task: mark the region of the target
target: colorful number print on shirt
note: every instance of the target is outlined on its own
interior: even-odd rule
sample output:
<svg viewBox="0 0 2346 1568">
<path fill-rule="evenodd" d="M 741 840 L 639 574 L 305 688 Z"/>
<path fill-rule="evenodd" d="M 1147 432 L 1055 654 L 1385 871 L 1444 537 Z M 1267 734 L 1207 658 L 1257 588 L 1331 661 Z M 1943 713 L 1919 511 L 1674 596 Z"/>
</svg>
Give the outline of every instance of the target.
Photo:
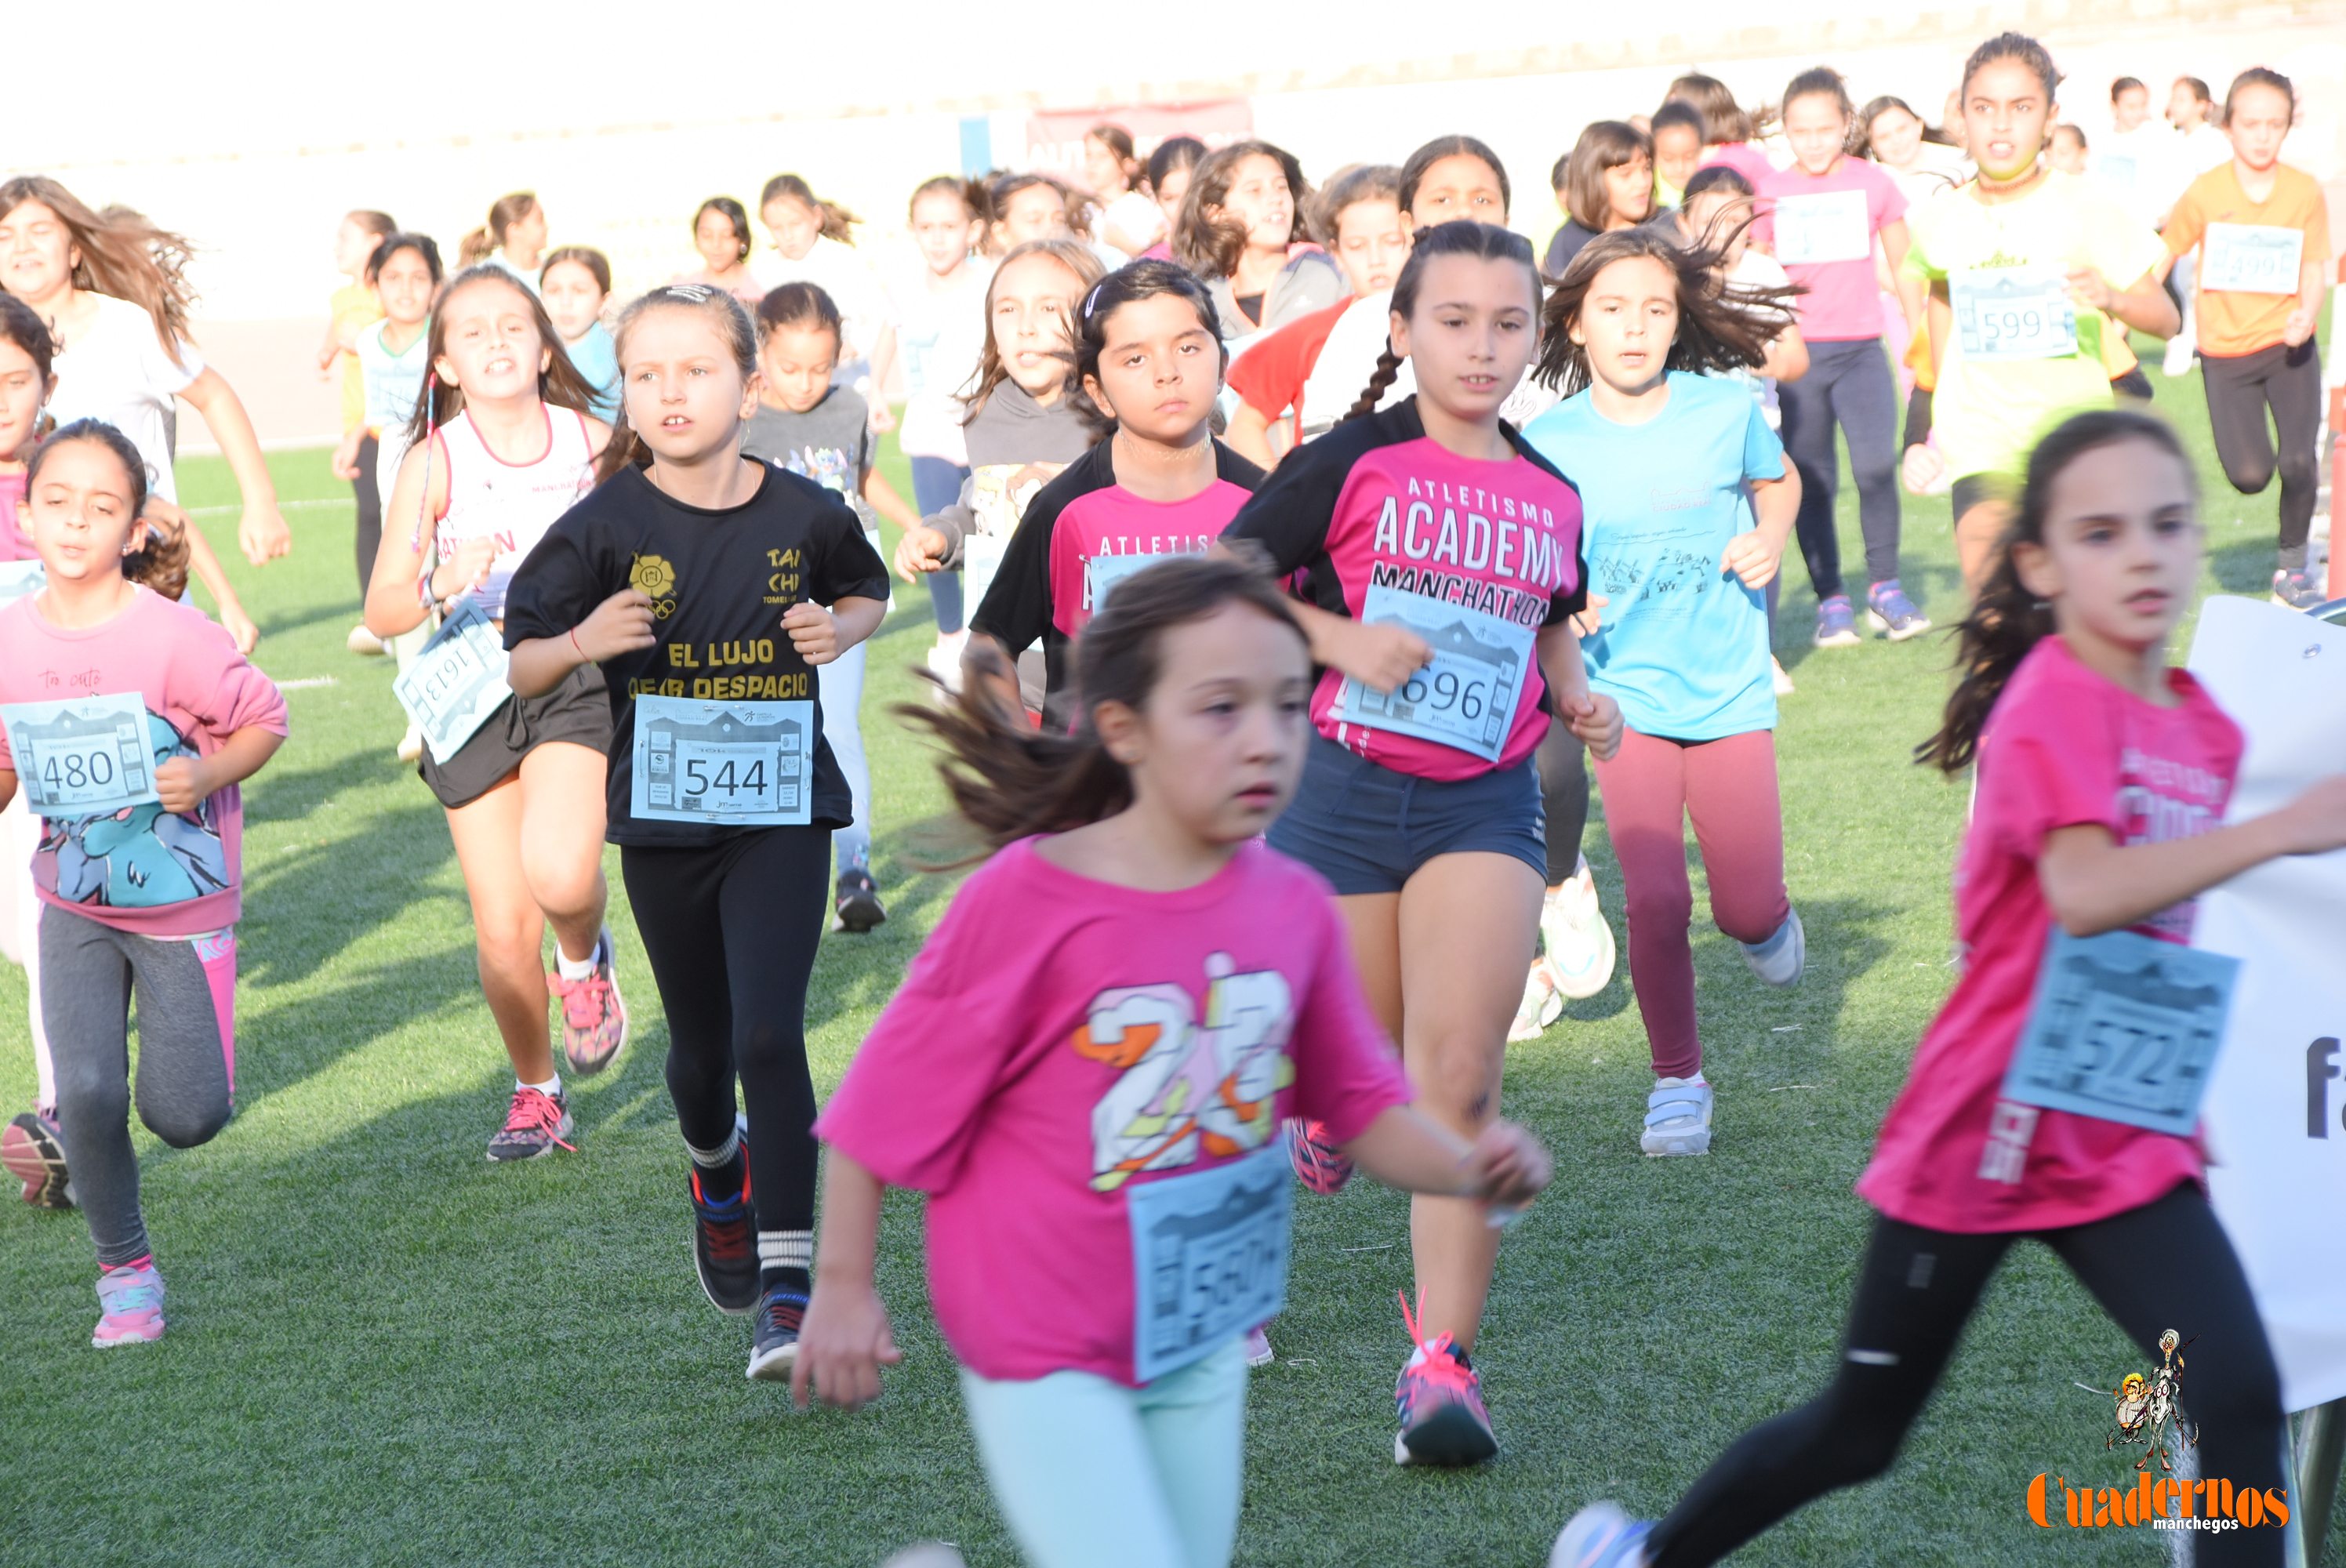
<svg viewBox="0 0 2346 1568">
<path fill-rule="evenodd" d="M 38 854 L 54 858 L 57 898 L 72 903 L 109 908 L 152 908 L 185 902 L 229 890 L 232 885 L 214 798 L 206 798 L 192 813 L 174 815 L 151 799 L 106 815 L 43 820 Z M 144 718 L 152 769 L 175 759 L 197 759 L 199 752 L 165 719 L 148 709 Z"/>
</svg>

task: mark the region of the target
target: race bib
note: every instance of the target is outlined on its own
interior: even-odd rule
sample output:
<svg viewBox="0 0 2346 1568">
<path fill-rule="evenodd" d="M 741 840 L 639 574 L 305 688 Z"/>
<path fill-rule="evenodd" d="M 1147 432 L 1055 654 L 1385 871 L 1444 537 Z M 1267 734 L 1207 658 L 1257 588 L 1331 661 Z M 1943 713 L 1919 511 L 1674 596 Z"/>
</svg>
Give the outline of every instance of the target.
<svg viewBox="0 0 2346 1568">
<path fill-rule="evenodd" d="M 1293 1185 L 1283 1139 L 1275 1139 L 1249 1156 L 1205 1170 L 1132 1186 L 1126 1199 L 1134 1250 L 1136 1318 L 1134 1340 L 1135 1379 L 1145 1384 L 1202 1358 L 1237 1335 L 1276 1316 L 1284 1305 Z"/>
<path fill-rule="evenodd" d="M 1348 677 L 1340 693 L 1337 716 L 1345 722 L 1434 741 L 1495 762 L 1511 728 L 1535 642 L 1533 631 L 1488 614 L 1383 585 L 1371 585 L 1363 605 L 1362 622 L 1401 624 L 1425 640 L 1432 651 L 1429 662 L 1392 693 L 1381 692 Z"/>
<path fill-rule="evenodd" d="M 137 692 L 8 706 L 1 709 L 14 764 L 29 809 L 44 818 L 68 819 L 110 816 L 128 808 L 158 801 L 143 698 Z"/>
<path fill-rule="evenodd" d="M 1867 260 L 1872 254 L 1872 236 L 1866 194 L 1863 190 L 1846 190 L 1783 198 L 1776 202 L 1772 215 L 1777 260 L 1785 265 L 1829 263 Z"/>
<path fill-rule="evenodd" d="M 1954 321 L 1964 358 L 1975 360 L 2021 360 L 2065 357 L 2078 351 L 2075 313 L 2065 275 L 2058 270 L 2042 267 L 1978 268 L 1950 276 L 1950 291 Z"/>
<path fill-rule="evenodd" d="M 46 569 L 38 559 L 0 563 L 0 606 L 38 592 L 46 585 Z"/>
<path fill-rule="evenodd" d="M 412 663 L 394 681 L 393 692 L 421 732 L 435 763 L 445 765 L 484 723 L 514 696 L 505 678 L 510 662 L 495 622 L 471 597 L 459 600 Z"/>
<path fill-rule="evenodd" d="M 2079 939 L 2056 929 L 2047 948 L 2034 1007 L 2003 1088 L 2006 1099 L 2187 1137 L 2195 1130 L 2214 1061 L 2221 1044 L 2239 960 L 2123 931 Z"/>
<path fill-rule="evenodd" d="M 805 825 L 810 822 L 816 704 L 810 700 L 716 702 L 644 695 L 635 698 L 630 812 L 635 819 L 738 826 Z"/>
<path fill-rule="evenodd" d="M 1090 615 L 1100 614 L 1116 587 L 1134 575 L 1163 561 L 1178 557 L 1171 554 L 1139 554 L 1094 556 L 1086 565 L 1086 573 Z"/>
<path fill-rule="evenodd" d="M 1006 536 L 973 532 L 964 535 L 963 558 L 964 597 L 968 616 L 974 617 L 983 606 L 1004 559 L 1008 541 Z"/>
<path fill-rule="evenodd" d="M 2300 292 L 2304 234 L 2300 229 L 2280 226 L 2211 223 L 2207 229 L 2198 285 L 2204 290 L 2290 296 Z"/>
</svg>

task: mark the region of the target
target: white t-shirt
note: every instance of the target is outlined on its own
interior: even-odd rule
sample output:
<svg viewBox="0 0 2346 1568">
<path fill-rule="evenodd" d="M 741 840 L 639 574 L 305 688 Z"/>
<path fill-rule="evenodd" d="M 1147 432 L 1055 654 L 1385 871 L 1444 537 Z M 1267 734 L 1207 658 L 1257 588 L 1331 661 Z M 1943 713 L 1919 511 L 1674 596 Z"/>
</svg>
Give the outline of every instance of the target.
<svg viewBox="0 0 2346 1568">
<path fill-rule="evenodd" d="M 1754 248 L 1747 247 L 1742 258 L 1730 268 L 1726 278 L 1730 285 L 1744 288 L 1785 288 L 1790 283 L 1787 272 L 1776 259 Z M 1780 430 L 1780 411 L 1776 379 L 1753 370 L 1739 369 L 1716 373 L 1721 377 L 1742 380 L 1749 386 L 1765 422 L 1771 431 Z"/>
<path fill-rule="evenodd" d="M 506 272 L 519 282 L 534 296 L 540 293 L 540 286 L 536 271 L 522 270 L 505 256 L 502 249 L 496 249 L 483 258 L 480 264 L 495 267 Z"/>
<path fill-rule="evenodd" d="M 984 302 L 994 263 L 990 258 L 973 256 L 958 270 L 944 289 L 934 289 L 925 262 L 916 258 L 899 278 L 892 296 L 900 311 L 899 345 L 908 399 L 899 433 L 900 448 L 908 455 L 934 456 L 966 467 L 967 456 L 962 424 L 964 409 L 955 397 L 972 379 L 984 347 L 988 326 Z"/>
<path fill-rule="evenodd" d="M 1973 172 L 1969 160 L 1960 150 L 1941 143 L 1922 142 L 1916 161 L 1911 168 L 1902 169 L 1885 163 L 1881 165 L 1912 208 L 1943 194 L 1968 179 Z"/>
<path fill-rule="evenodd" d="M 769 248 L 756 254 L 750 264 L 752 275 L 767 290 L 790 281 L 809 281 L 825 290 L 841 311 L 846 341 L 842 345 L 841 364 L 869 358 L 882 327 L 895 324 L 894 307 L 872 262 L 853 247 L 827 236 L 818 237 L 805 257 L 793 260 Z"/>
<path fill-rule="evenodd" d="M 2176 184 L 2182 139 L 2165 121 L 2152 118 L 2127 133 L 2112 129 L 2100 133 L 2100 139 L 2088 147 L 2088 170 L 2131 212 L 2154 228 L 2160 224 L 2182 187 Z"/>
<path fill-rule="evenodd" d="M 136 303 L 105 295 L 91 294 L 98 308 L 89 329 L 66 341 L 53 362 L 59 387 L 46 407 L 60 426 L 84 417 L 110 423 L 128 436 L 147 461 L 150 493 L 176 504 L 170 434 L 174 402 L 207 368 L 193 344 L 181 339 L 177 361 L 167 352 L 150 315 Z"/>
<path fill-rule="evenodd" d="M 1109 229 L 1118 230 L 1125 238 L 1136 240 L 1137 249 L 1145 249 L 1164 237 L 1167 227 L 1162 209 L 1151 198 L 1140 192 L 1128 190 L 1107 204 L 1094 230 L 1104 239 Z"/>
</svg>

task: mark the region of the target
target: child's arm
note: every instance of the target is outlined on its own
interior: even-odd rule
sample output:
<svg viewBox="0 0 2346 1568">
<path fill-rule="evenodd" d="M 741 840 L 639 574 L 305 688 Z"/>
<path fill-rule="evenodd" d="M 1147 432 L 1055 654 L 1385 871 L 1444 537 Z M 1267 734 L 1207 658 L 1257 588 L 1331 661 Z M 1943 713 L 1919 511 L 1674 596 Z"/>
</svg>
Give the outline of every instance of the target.
<svg viewBox="0 0 2346 1568">
<path fill-rule="evenodd" d="M 2162 339 L 2172 338 L 2181 326 L 2179 313 L 2160 281 L 2170 260 L 2164 260 L 2145 271 L 2128 289 L 2116 290 L 2096 268 L 2086 267 L 2072 269 L 2067 276 L 2072 296 L 2076 301 L 2102 311 L 2124 325 Z"/>
<path fill-rule="evenodd" d="M 164 810 L 178 815 L 194 812 L 209 796 L 253 776 L 275 753 L 287 738 L 276 731 L 256 725 L 235 730 L 217 752 L 203 758 L 176 757 L 156 767 L 154 776 L 158 800 Z"/>
<path fill-rule="evenodd" d="M 1796 324 L 1789 326 L 1768 345 L 1760 372 L 1781 383 L 1799 380 L 1807 373 L 1810 363 L 1810 353 Z"/>
<path fill-rule="evenodd" d="M 189 571 L 213 598 L 219 625 L 229 632 L 240 654 L 250 655 L 259 639 L 259 628 L 247 614 L 206 536 L 175 507 L 156 498 L 149 498 L 147 514 L 177 515 L 189 551 Z"/>
<path fill-rule="evenodd" d="M 1476 1198 L 1504 1207 L 1518 1207 L 1530 1201 L 1549 1182 L 1553 1166 L 1545 1150 L 1533 1135 L 1511 1122 L 1494 1121 L 1471 1144 L 1413 1105 L 1390 1107 L 1379 1115 L 1361 1135 L 1343 1145 L 1344 1152 L 1379 1182 L 1405 1191 Z"/>
<path fill-rule="evenodd" d="M 1250 403 L 1240 401 L 1229 419 L 1223 441 L 1230 449 L 1267 472 L 1276 466 L 1279 457 L 1270 440 L 1271 420 Z"/>
<path fill-rule="evenodd" d="M 321 380 L 330 379 L 336 360 L 345 348 L 341 340 L 341 318 L 330 317 L 319 352 L 317 363 Z"/>
<path fill-rule="evenodd" d="M 2073 824 L 2049 832 L 2038 854 L 2038 881 L 2055 917 L 2072 936 L 2091 936 L 2131 926 L 2268 860 L 2287 856 L 2320 853 L 2346 846 L 2346 775 L 2334 775 L 2316 782 L 2291 802 L 2271 812 L 2192 838 L 2122 848 L 2101 824 Z"/>
<path fill-rule="evenodd" d="M 389 639 L 423 625 L 429 616 L 417 587 L 434 552 L 437 519 L 445 506 L 446 468 L 432 461 L 429 443 L 411 448 L 403 457 L 384 514 L 380 544 L 362 609 L 368 630 L 380 638 Z M 495 554 L 494 540 L 471 539 L 454 559 L 432 567 L 433 600 L 443 603 L 484 576 Z"/>
<path fill-rule="evenodd" d="M 607 597 L 583 621 L 562 636 L 525 639 L 510 649 L 506 684 L 520 697 L 532 697 L 550 692 L 574 670 L 587 663 L 599 663 L 619 655 L 649 647 L 657 643 L 651 598 L 632 585 Z"/>
<path fill-rule="evenodd" d="M 811 667 L 831 663 L 868 637 L 877 628 L 886 611 L 886 600 L 851 596 L 839 599 L 828 608 L 802 600 L 790 607 L 780 621 L 800 656 Z"/>
<path fill-rule="evenodd" d="M 2327 263 L 2320 260 L 2309 260 L 2302 263 L 2300 286 L 2297 303 L 2286 319 L 2283 329 L 2283 342 L 2291 349 L 2301 345 L 2313 335 L 2326 286 Z"/>
<path fill-rule="evenodd" d="M 1591 692 L 1580 646 L 1581 631 L 1570 619 L 1540 629 L 1536 642 L 1536 655 L 1556 713 L 1598 760 L 1608 760 L 1618 748 L 1626 720 L 1613 697 Z M 1591 596 L 1593 604 L 1606 603 L 1602 596 Z"/>
<path fill-rule="evenodd" d="M 235 474 L 243 504 L 239 531 L 240 547 L 250 564 L 257 566 L 291 552 L 291 533 L 279 509 L 274 485 L 247 411 L 229 383 L 215 370 L 209 367 L 178 394 L 199 412 Z"/>
<path fill-rule="evenodd" d="M 881 1394 L 881 1366 L 897 1364 L 903 1359 L 874 1284 L 877 1234 L 884 1189 L 876 1176 L 833 1146 L 825 1150 L 818 1268 L 804 1317 L 790 1385 L 792 1400 L 801 1410 L 808 1407 L 811 1393 L 833 1405 L 852 1410 L 872 1401 Z"/>
<path fill-rule="evenodd" d="M 1722 570 L 1734 574 L 1747 588 L 1762 589 L 1776 576 L 1784 550 L 1793 530 L 1800 502 L 1800 484 L 1796 467 L 1786 459 L 1782 474 L 1773 479 L 1749 478 L 1756 526 L 1731 538 L 1722 555 Z"/>
<path fill-rule="evenodd" d="M 1910 243 L 1909 230 L 1902 218 L 1885 223 L 1877 233 L 1892 281 L 1902 277 L 1902 269 Z M 1916 312 L 1907 290 L 1894 289 L 1911 328 L 1917 323 Z"/>
<path fill-rule="evenodd" d="M 1390 692 L 1399 687 L 1428 662 L 1432 651 L 1422 637 L 1395 623 L 1361 623 L 1298 599 L 1288 605 L 1304 631 L 1313 663 L 1330 667 L 1379 691 Z"/>
<path fill-rule="evenodd" d="M 863 497 L 879 514 L 908 533 L 923 524 L 918 511 L 903 499 L 877 467 L 867 468 L 862 486 Z"/>
</svg>

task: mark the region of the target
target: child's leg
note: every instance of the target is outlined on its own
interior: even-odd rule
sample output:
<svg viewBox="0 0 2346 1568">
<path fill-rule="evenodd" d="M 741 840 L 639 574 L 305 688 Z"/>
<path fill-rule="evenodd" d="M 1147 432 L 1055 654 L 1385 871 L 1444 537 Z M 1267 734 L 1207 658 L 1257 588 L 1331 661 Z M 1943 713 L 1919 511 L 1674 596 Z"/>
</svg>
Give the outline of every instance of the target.
<svg viewBox="0 0 2346 1568">
<path fill-rule="evenodd" d="M 135 1098 L 141 1121 L 167 1145 L 186 1149 L 209 1141 L 227 1124 L 231 1109 L 231 1072 L 228 1044 L 233 1027 L 232 1013 L 223 1014 L 218 1002 L 224 989 L 232 999 L 234 982 L 234 934 L 229 930 L 191 940 L 151 939 L 117 933 L 117 940 L 133 972 L 138 1004 L 139 1044 Z"/>
<path fill-rule="evenodd" d="M 629 900 L 664 1009 L 669 1038 L 665 1076 L 685 1143 L 708 1181 L 712 1172 L 729 1176 L 712 1196 L 729 1197 L 739 1191 L 739 1162 L 735 1156 L 736 1091 L 732 1045 L 732 1001 L 719 901 L 712 895 L 723 875 L 730 843 L 704 848 L 654 849 L 623 846 L 620 861 Z"/>
<path fill-rule="evenodd" d="M 56 1102 L 56 1074 L 43 1010 L 43 982 L 39 933 L 42 905 L 29 869 L 42 833 L 41 818 L 30 811 L 21 789 L 0 816 L 0 900 L 5 902 L 12 938 L 7 955 L 25 968 L 28 990 L 28 1020 L 36 1072 L 36 1109 L 53 1115 Z"/>
<path fill-rule="evenodd" d="M 1546 887 L 1559 889 L 1576 876 L 1589 807 L 1589 783 L 1586 747 L 1562 722 L 1552 720 L 1535 756 L 1541 783 L 1547 847 Z"/>
<path fill-rule="evenodd" d="M 561 955 L 578 962 L 595 958 L 607 903 L 607 890 L 601 867 L 606 819 L 607 759 L 601 752 L 574 742 L 556 741 L 536 746 L 523 758 L 518 773 L 521 787 L 520 859 L 529 897 L 555 932 Z M 531 961 L 535 966 L 539 958 L 533 943 Z"/>
<path fill-rule="evenodd" d="M 1841 430 L 1858 496 L 1869 585 L 1898 579 L 1901 520 L 1898 473 L 1897 425 L 1901 406 L 1880 339 L 1833 347 L 1848 351 L 1846 361 L 1830 393 L 1832 413 Z"/>
<path fill-rule="evenodd" d="M 1759 943 L 1774 935 L 1791 913 L 1784 873 L 1783 836 L 1772 732 L 1761 730 L 1688 746 L 1683 752 L 1686 802 L 1706 871 L 1712 918 L 1721 932 L 1741 943 Z"/>
<path fill-rule="evenodd" d="M 482 989 L 519 1083 L 542 1084 L 556 1076 L 547 1013 L 548 990 L 541 959 L 545 918 L 530 891 L 522 860 L 523 793 L 516 774 L 464 806 L 446 809 L 450 830 L 472 908 Z"/>
<path fill-rule="evenodd" d="M 2315 344 L 2310 341 L 2294 351 L 2283 350 L 2264 389 L 2278 439 L 2278 471 L 2280 482 L 2278 545 L 2280 564 L 2288 570 L 2304 569 L 2311 521 L 2317 503 L 2320 477 L 2315 444 L 2321 422 L 2320 369 Z"/>
<path fill-rule="evenodd" d="M 1693 968 L 1688 935 L 1693 904 L 1685 856 L 1688 748 L 1675 741 L 1627 730 L 1613 759 L 1596 763 L 1609 835 L 1622 872 L 1633 990 L 1648 1038 L 1656 1076 L 1688 1078 L 1700 1070 L 1700 1050 L 1696 1024 Z"/>
<path fill-rule="evenodd" d="M 1140 1413 L 1145 1436 L 1191 1568 L 1223 1568 L 1232 1555 L 1242 1496 L 1245 1411 L 1248 1374 L 1242 1343 L 1235 1339 L 1205 1359 L 1161 1378 L 1140 1391 Z"/>
<path fill-rule="evenodd" d="M 865 681 L 869 644 L 859 644 L 820 671 L 820 701 L 823 733 L 850 788 L 854 822 L 831 834 L 839 872 L 868 863 L 872 839 L 872 801 L 871 775 L 860 726 L 860 709 Z"/>
<path fill-rule="evenodd" d="M 384 491 L 377 476 L 382 443 L 376 435 L 363 435 L 355 453 L 356 473 L 352 481 L 356 505 L 355 561 L 359 590 L 362 605 L 367 594 L 381 543 Z"/>
<path fill-rule="evenodd" d="M 2271 483 L 2277 458 L 2268 423 L 2265 383 L 2280 351 L 2273 349 L 2239 356 L 2202 356 L 2203 389 L 2208 411 L 2211 433 L 2221 466 L 2231 487 L 2244 494 L 2259 494 Z"/>
<path fill-rule="evenodd" d="M 1811 344 L 1810 372 L 1799 380 L 1779 382 L 1782 443 L 1800 482 L 1800 498 L 1796 521 L 1796 536 L 1819 601 L 1844 594 L 1835 510 L 1839 472 L 1832 407 L 1833 384 L 1841 368 L 1831 351 L 1841 345 Z"/>
<path fill-rule="evenodd" d="M 101 1268 L 135 1263 L 150 1252 L 139 1209 L 138 1166 L 128 1126 L 129 1105 L 128 1020 L 133 970 L 114 932 L 82 916 L 45 908 L 39 935 L 51 983 L 44 1000 L 50 1033 L 57 1053 L 58 1085 L 57 1116 L 72 1152 L 77 1201 L 87 1217 Z"/>
<path fill-rule="evenodd" d="M 1814 1498 L 1884 1474 L 1949 1359 L 1985 1284 L 2014 1237 L 2008 1234 L 1953 1235 L 1879 1218 L 1864 1257 L 1835 1379 L 1815 1400 L 1745 1432 L 1714 1462 L 1655 1528 L 1646 1548 L 1651 1568 L 1696 1568 L 1717 1562 Z"/>
<path fill-rule="evenodd" d="M 2010 502 L 1991 485 L 1979 485 L 1975 478 L 1956 480 L 1953 531 L 1965 592 L 1975 598 L 1984 585 L 1994 563 L 1995 546 L 2014 515 Z"/>
</svg>

